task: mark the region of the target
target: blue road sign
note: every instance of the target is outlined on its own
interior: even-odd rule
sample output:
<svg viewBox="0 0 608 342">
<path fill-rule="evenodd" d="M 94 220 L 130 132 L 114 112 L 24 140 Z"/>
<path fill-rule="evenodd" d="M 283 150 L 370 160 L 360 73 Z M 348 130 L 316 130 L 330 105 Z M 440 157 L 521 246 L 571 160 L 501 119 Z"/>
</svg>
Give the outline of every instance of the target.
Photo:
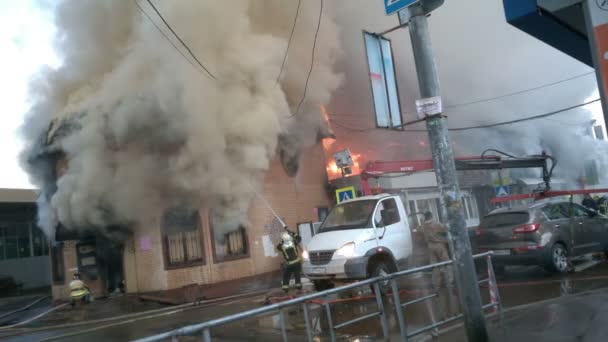
<svg viewBox="0 0 608 342">
<path fill-rule="evenodd" d="M 509 186 L 507 185 L 502 185 L 504 186 L 499 186 L 495 187 L 496 198 L 497 197 L 503 197 L 508 196 L 510 192 L 509 190 Z"/>
<path fill-rule="evenodd" d="M 384 4 L 386 13 L 386 15 L 391 15 L 406 7 L 407 7 L 419 1 L 420 0 L 384 0 Z"/>
<path fill-rule="evenodd" d="M 338 204 L 355 198 L 356 197 L 355 188 L 352 186 L 348 187 L 347 187 L 336 190 L 336 199 Z"/>
</svg>

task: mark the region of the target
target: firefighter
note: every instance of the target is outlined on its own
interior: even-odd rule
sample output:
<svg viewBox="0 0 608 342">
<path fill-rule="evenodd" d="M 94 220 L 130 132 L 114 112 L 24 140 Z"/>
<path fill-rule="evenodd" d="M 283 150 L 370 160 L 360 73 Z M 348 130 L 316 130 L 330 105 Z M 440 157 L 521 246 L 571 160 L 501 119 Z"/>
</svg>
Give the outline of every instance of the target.
<svg viewBox="0 0 608 342">
<path fill-rule="evenodd" d="M 432 268 L 432 285 L 434 289 L 438 294 L 442 294 L 434 300 L 436 306 L 439 310 L 439 314 L 442 319 L 446 319 L 457 315 L 459 306 L 455 292 L 454 277 L 452 267 L 448 266 Z M 446 226 L 434 220 L 431 212 L 424 212 L 424 221 L 420 228 L 421 228 L 429 250 L 431 264 L 437 263 L 450 260 L 449 249 Z"/>
<path fill-rule="evenodd" d="M 73 276 L 73 280 L 70 283 L 70 303 L 73 307 L 79 300 L 86 303 L 92 302 L 92 298 L 91 293 L 88 287 L 80 278 L 80 274 L 76 271 Z"/>
<path fill-rule="evenodd" d="M 602 196 L 597 200 L 598 208 L 599 206 L 599 211 L 600 213 L 605 215 L 608 214 L 608 199 L 606 196 Z"/>
<path fill-rule="evenodd" d="M 589 195 L 591 194 L 586 194 L 585 193 L 584 198 L 581 203 L 584 206 L 595 211 L 598 211 L 598 203 Z"/>
<path fill-rule="evenodd" d="M 289 284 L 292 273 L 294 276 L 296 289 L 300 290 L 302 289 L 301 278 L 301 272 L 302 268 L 300 255 L 301 251 L 299 245 L 301 238 L 298 234 L 287 230 L 281 234 L 281 242 L 277 247 L 285 259 L 282 266 L 282 289 L 286 294 L 289 290 Z"/>
<path fill-rule="evenodd" d="M 434 220 L 431 212 L 426 212 L 424 215 L 424 221 L 421 227 L 430 253 L 430 263 L 433 264 L 450 260 L 449 253 L 449 249 L 447 237 L 447 230 L 445 226 L 439 223 Z M 446 287 L 453 287 L 454 281 L 453 273 L 449 267 L 442 267 L 433 269 L 432 279 L 433 285 L 436 289 L 439 289 L 443 283 Z"/>
</svg>

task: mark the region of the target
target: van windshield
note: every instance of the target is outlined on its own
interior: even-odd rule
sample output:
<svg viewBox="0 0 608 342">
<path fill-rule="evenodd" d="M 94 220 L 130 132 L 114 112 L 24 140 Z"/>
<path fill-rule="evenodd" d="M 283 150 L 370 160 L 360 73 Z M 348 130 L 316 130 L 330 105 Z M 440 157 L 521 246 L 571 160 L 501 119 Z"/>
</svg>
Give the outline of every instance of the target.
<svg viewBox="0 0 608 342">
<path fill-rule="evenodd" d="M 359 201 L 347 202 L 334 207 L 318 230 L 320 232 L 325 232 L 339 230 L 357 229 L 364 228 L 368 228 L 370 219 L 377 202 L 377 200 L 361 200 Z"/>
</svg>

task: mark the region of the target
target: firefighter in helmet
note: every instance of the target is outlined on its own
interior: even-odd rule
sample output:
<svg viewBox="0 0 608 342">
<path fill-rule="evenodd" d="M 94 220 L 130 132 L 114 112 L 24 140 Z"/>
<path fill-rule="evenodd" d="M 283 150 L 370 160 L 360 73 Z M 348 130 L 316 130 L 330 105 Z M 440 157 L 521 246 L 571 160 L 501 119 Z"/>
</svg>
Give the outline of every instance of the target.
<svg viewBox="0 0 608 342">
<path fill-rule="evenodd" d="M 73 307 L 77 302 L 82 302 L 87 303 L 91 302 L 93 298 L 92 297 L 90 290 L 86 284 L 81 280 L 80 275 L 77 270 L 73 275 L 73 280 L 69 283 L 70 289 L 70 303 Z"/>
<path fill-rule="evenodd" d="M 301 250 L 299 244 L 301 241 L 301 237 L 296 233 L 287 230 L 281 234 L 281 243 L 276 247 L 281 253 L 284 259 L 282 267 L 282 287 L 283 291 L 288 292 L 290 279 L 292 274 L 294 275 L 296 289 L 302 289 L 301 278 L 301 272 L 302 268 L 301 261 Z"/>
</svg>

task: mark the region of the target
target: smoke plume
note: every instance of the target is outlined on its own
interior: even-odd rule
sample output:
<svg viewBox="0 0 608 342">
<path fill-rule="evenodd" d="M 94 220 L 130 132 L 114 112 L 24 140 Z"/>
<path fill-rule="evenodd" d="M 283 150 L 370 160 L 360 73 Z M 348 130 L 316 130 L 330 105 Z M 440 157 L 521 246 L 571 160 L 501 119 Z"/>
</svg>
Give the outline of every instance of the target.
<svg viewBox="0 0 608 342">
<path fill-rule="evenodd" d="M 55 7 L 56 48 L 63 61 L 59 69 L 42 71 L 32 85 L 33 108 L 27 117 L 24 128 L 28 143 L 23 155 L 24 166 L 35 183 L 48 191 L 40 202 L 41 212 L 47 213 L 49 204 L 60 222 L 71 228 L 132 224 L 159 216 L 163 209 L 185 203 L 194 207 L 207 205 L 220 217 L 235 224 L 245 223 L 250 200 L 258 186 L 258 180 L 279 151 L 286 171 L 293 176 L 297 171 L 300 151 L 328 133 L 317 107 L 329 101 L 332 91 L 340 85 L 341 78 L 332 68 L 340 53 L 337 29 L 328 10 L 324 10 L 316 44 L 314 66 L 300 112 L 294 113 L 302 95 L 311 60 L 313 40 L 319 14 L 319 2 L 303 1 L 282 77 L 277 83 L 298 1 L 257 1 L 253 0 L 209 1 L 154 1 L 157 8 L 215 79 L 210 76 L 187 54 L 146 1 L 138 1 L 151 20 L 141 13 L 134 1 L 108 1 L 64 1 Z M 63 152 L 69 164 L 57 181 L 56 193 L 52 181 L 41 173 L 52 173 L 55 162 L 35 163 L 55 150 Z M 74 126 L 51 144 L 45 145 L 50 118 L 58 118 L 52 128 Z M 51 232 L 52 220 L 41 214 L 41 225 Z M 152 23 L 161 28 L 177 48 L 173 47 Z"/>
<path fill-rule="evenodd" d="M 501 1 L 470 0 L 466 1 L 447 1 L 429 17 L 429 28 L 440 78 L 442 99 L 449 127 L 455 128 L 481 125 L 524 118 L 565 108 L 597 98 L 597 85 L 589 67 L 507 23 Z M 336 19 L 342 30 L 345 55 L 353 57 L 339 66 L 347 76 L 344 85 L 337 92 L 328 108 L 330 119 L 337 136 L 327 155 L 348 147 L 353 154 L 361 154 L 360 165 L 372 160 L 405 160 L 430 158 L 430 151 L 424 124 L 409 126 L 405 129 L 422 131 L 392 132 L 375 128 L 374 109 L 361 29 L 371 32 L 381 32 L 397 25 L 397 16 L 385 16 L 381 2 L 362 0 L 340 2 Z M 591 139 L 588 132 L 592 118 L 598 120 L 597 124 L 602 124 L 599 103 L 595 109 L 590 105 L 545 118 L 492 128 L 450 132 L 457 156 L 480 155 L 485 149 L 494 148 L 518 155 L 539 154 L 544 150 L 559 161 L 553 176 L 566 180 L 569 187 L 579 186 L 578 181 L 583 174 L 583 162 L 593 159 L 608 168 L 608 143 Z M 391 39 L 401 106 L 404 122 L 416 119 L 415 101 L 419 96 L 415 66 L 408 29 L 400 29 L 386 35 Z M 500 96 L 534 88 L 511 96 Z M 604 184 L 608 184 L 608 176 L 602 175 Z M 535 169 L 532 176 L 539 176 Z"/>
</svg>

